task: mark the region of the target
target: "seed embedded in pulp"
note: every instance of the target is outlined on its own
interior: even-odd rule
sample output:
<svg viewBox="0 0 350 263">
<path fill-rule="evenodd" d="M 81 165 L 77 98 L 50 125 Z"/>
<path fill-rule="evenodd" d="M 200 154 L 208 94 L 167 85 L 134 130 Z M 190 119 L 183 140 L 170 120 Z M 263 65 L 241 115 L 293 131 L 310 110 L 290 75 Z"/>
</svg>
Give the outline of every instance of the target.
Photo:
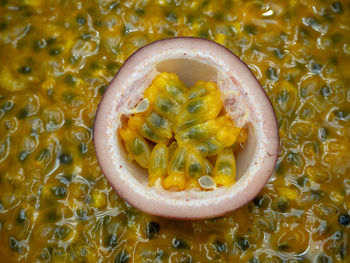
<svg viewBox="0 0 350 263">
<path fill-rule="evenodd" d="M 144 98 L 130 113 L 126 122 L 118 131 L 123 141 L 130 160 L 134 160 L 142 167 L 148 169 L 149 179 L 149 186 L 153 186 L 159 181 L 164 188 L 173 191 L 178 191 L 186 189 L 210 190 L 220 186 L 230 186 L 235 182 L 236 168 L 234 153 L 240 150 L 240 145 L 246 141 L 248 134 L 246 128 L 236 127 L 231 117 L 224 110 L 220 91 L 214 82 L 198 81 L 194 86 L 189 88 L 185 86 L 175 73 L 161 73 L 153 79 L 151 84 L 144 92 Z"/>
</svg>

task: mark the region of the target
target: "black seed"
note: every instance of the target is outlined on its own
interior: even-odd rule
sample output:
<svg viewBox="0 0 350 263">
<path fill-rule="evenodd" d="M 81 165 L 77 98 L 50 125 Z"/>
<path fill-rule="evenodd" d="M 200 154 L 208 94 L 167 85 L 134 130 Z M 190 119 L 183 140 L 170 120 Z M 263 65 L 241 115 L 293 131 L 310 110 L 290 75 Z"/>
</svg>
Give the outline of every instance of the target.
<svg viewBox="0 0 350 263">
<path fill-rule="evenodd" d="M 29 115 L 29 111 L 25 108 L 24 108 L 20 109 L 20 110 L 18 114 L 18 118 L 20 119 L 24 119 L 25 118 Z"/>
<path fill-rule="evenodd" d="M 253 202 L 256 207 L 261 208 L 265 208 L 268 204 L 269 201 L 268 198 L 264 195 L 260 196 L 258 196 L 253 199 Z"/>
<path fill-rule="evenodd" d="M 65 226 L 57 226 L 54 231 L 54 235 L 56 238 L 57 239 L 64 239 L 71 231 L 71 229 L 69 227 Z"/>
<path fill-rule="evenodd" d="M 288 250 L 289 246 L 288 244 L 282 244 L 278 246 L 278 249 L 284 251 Z"/>
<path fill-rule="evenodd" d="M 59 48 L 53 48 L 49 50 L 49 55 L 54 56 L 56 56 L 60 54 L 61 53 L 61 49 Z"/>
<path fill-rule="evenodd" d="M 345 243 L 344 242 L 341 246 L 340 251 L 339 249 L 339 253 L 341 260 L 344 260 L 348 253 L 347 250 L 348 252 L 348 245 Z M 1 226 L 0 229 L 1 231 Z"/>
<path fill-rule="evenodd" d="M 286 212 L 288 210 L 289 206 L 289 200 L 285 199 L 287 198 L 282 197 L 278 199 L 277 202 L 277 209 L 281 212 Z"/>
<path fill-rule="evenodd" d="M 124 249 L 123 250 L 123 251 L 117 255 L 115 259 L 115 263 L 128 263 L 129 261 L 130 256 L 128 252 Z"/>
<path fill-rule="evenodd" d="M 325 192 L 321 190 L 311 190 L 310 192 L 314 200 L 315 199 L 317 201 L 318 201 L 323 197 L 325 196 Z"/>
<path fill-rule="evenodd" d="M 23 66 L 19 68 L 18 67 L 18 72 L 22 73 L 23 74 L 27 74 L 31 73 L 32 70 L 31 67 L 27 66 Z"/>
<path fill-rule="evenodd" d="M 214 244 L 215 249 L 219 252 L 225 252 L 227 251 L 227 247 L 225 243 L 223 243 L 220 241 L 215 241 Z"/>
<path fill-rule="evenodd" d="M 98 62 L 93 61 L 92 63 L 91 61 L 90 67 L 92 70 L 96 70 L 100 68 L 100 66 Z"/>
<path fill-rule="evenodd" d="M 249 263 L 260 263 L 260 260 L 258 258 L 254 257 L 255 258 L 251 258 L 249 261 Z"/>
<path fill-rule="evenodd" d="M 160 229 L 160 225 L 158 223 L 151 221 L 147 226 L 146 232 L 147 236 L 147 238 L 151 239 L 155 237 L 158 233 Z"/>
<path fill-rule="evenodd" d="M 83 154 L 86 154 L 88 150 L 87 144 L 83 143 L 80 143 L 78 147 L 80 152 Z"/>
<path fill-rule="evenodd" d="M 50 38 L 46 40 L 47 45 L 51 45 L 55 43 L 56 41 L 56 37 L 50 37 Z"/>
<path fill-rule="evenodd" d="M 317 263 L 332 263 L 332 259 L 325 255 L 319 255 L 317 258 Z"/>
<path fill-rule="evenodd" d="M 328 136 L 328 132 L 329 133 L 327 128 L 325 127 L 323 127 L 319 129 L 319 137 L 322 141 L 326 141 Z"/>
<path fill-rule="evenodd" d="M 62 153 L 61 153 L 59 157 L 60 163 L 63 164 L 72 164 L 73 160 L 72 156 L 70 154 Z"/>
<path fill-rule="evenodd" d="M 276 57 L 280 59 L 284 58 L 285 55 L 283 51 L 277 48 L 277 50 L 276 48 L 273 52 Z"/>
<path fill-rule="evenodd" d="M 350 222 L 350 218 L 348 214 L 342 214 L 338 217 L 338 221 L 340 225 L 344 226 L 348 226 Z"/>
<path fill-rule="evenodd" d="M 110 73 L 114 75 L 116 72 L 117 74 L 117 72 L 120 67 L 121 66 L 117 63 L 115 62 L 111 62 L 107 64 L 107 69 Z"/>
<path fill-rule="evenodd" d="M 277 81 L 279 77 L 276 69 L 272 67 L 269 67 L 266 72 L 267 77 L 272 80 L 275 81 Z"/>
<path fill-rule="evenodd" d="M 331 89 L 327 86 L 323 86 L 320 91 L 321 91 L 321 93 L 325 98 L 329 96 L 331 93 Z"/>
<path fill-rule="evenodd" d="M 186 24 L 191 25 L 192 25 L 193 22 L 195 17 L 192 15 L 188 15 L 186 18 Z"/>
<path fill-rule="evenodd" d="M 276 163 L 276 165 L 275 169 L 276 173 L 280 175 L 283 174 L 283 173 L 285 169 L 285 167 L 283 161 L 280 161 Z"/>
<path fill-rule="evenodd" d="M 171 12 L 166 14 L 166 19 L 171 22 L 174 23 L 176 23 L 178 20 L 178 18 L 176 14 Z"/>
<path fill-rule="evenodd" d="M 89 217 L 87 211 L 84 209 L 77 209 L 76 212 L 76 214 L 79 220 L 84 221 L 89 219 Z"/>
<path fill-rule="evenodd" d="M 237 244 L 243 252 L 247 250 L 250 246 L 249 241 L 246 239 L 242 237 L 238 237 L 237 240 Z"/>
<path fill-rule="evenodd" d="M 117 241 L 118 239 L 116 235 L 117 234 L 112 234 L 108 236 L 106 240 L 106 246 L 109 247 L 115 247 L 117 245 Z"/>
<path fill-rule="evenodd" d="M 289 163 L 291 163 L 297 166 L 301 165 L 302 159 L 298 153 L 291 152 L 290 151 L 287 155 L 286 161 Z"/>
<path fill-rule="evenodd" d="M 347 119 L 348 113 L 342 110 L 335 110 L 334 113 L 337 120 L 341 120 L 345 121 Z"/>
<path fill-rule="evenodd" d="M 157 249 L 156 257 L 157 255 L 156 259 L 159 260 L 161 260 L 162 262 L 163 257 L 167 254 L 162 250 Z"/>
<path fill-rule="evenodd" d="M 312 63 L 311 66 L 311 72 L 316 73 L 314 74 L 318 74 L 320 73 L 322 69 L 322 65 L 318 63 Z"/>
<path fill-rule="evenodd" d="M 135 11 L 135 13 L 141 16 L 145 14 L 145 10 L 140 8 L 136 8 Z"/>
<path fill-rule="evenodd" d="M 0 31 L 2 31 L 6 29 L 7 25 L 7 23 L 5 22 L 1 22 L 0 25 Z"/>
<path fill-rule="evenodd" d="M 10 237 L 9 242 L 10 248 L 14 251 L 21 254 L 22 252 L 23 254 L 23 249 L 21 245 L 17 239 L 13 237 Z"/>
<path fill-rule="evenodd" d="M 125 25 L 122 29 L 122 34 L 125 35 L 129 34 L 132 30 L 132 26 L 128 25 Z"/>
<path fill-rule="evenodd" d="M 75 84 L 77 80 L 74 76 L 69 74 L 69 76 L 68 74 L 65 78 L 65 82 L 70 85 L 74 85 Z"/>
<path fill-rule="evenodd" d="M 223 21 L 224 17 L 223 13 L 219 12 L 216 12 L 214 15 L 214 19 L 218 21 Z"/>
<path fill-rule="evenodd" d="M 55 222 L 60 218 L 55 209 L 53 209 L 46 213 L 46 220 L 49 222 Z"/>
<path fill-rule="evenodd" d="M 50 189 L 50 190 L 53 195 L 58 198 L 62 198 L 66 196 L 67 190 L 65 186 L 55 186 Z"/>
<path fill-rule="evenodd" d="M 38 257 L 39 259 L 46 260 L 50 259 L 50 255 L 45 247 L 39 254 Z"/>
<path fill-rule="evenodd" d="M 297 184 L 302 187 L 306 185 L 307 180 L 308 180 L 306 176 L 302 176 L 297 179 Z"/>
<path fill-rule="evenodd" d="M 26 221 L 27 219 L 26 212 L 23 208 L 21 209 L 20 210 L 16 221 L 19 223 L 22 223 Z"/>
<path fill-rule="evenodd" d="M 76 96 L 75 93 L 69 92 L 65 91 L 67 92 L 63 92 L 62 95 L 63 98 L 65 102 L 70 103 L 71 103 L 75 96 Z"/>
<path fill-rule="evenodd" d="M 98 90 L 100 94 L 104 94 L 104 93 L 106 90 L 108 86 L 105 84 L 104 84 L 100 86 Z"/>
<path fill-rule="evenodd" d="M 187 247 L 187 245 L 185 241 L 181 239 L 177 238 L 175 238 L 172 240 L 172 244 L 174 248 L 178 249 L 182 249 Z"/>
<path fill-rule="evenodd" d="M 334 33 L 336 34 L 331 35 L 331 39 L 334 45 L 335 44 L 336 44 L 340 42 L 344 39 L 344 35 L 339 33 Z"/>
<path fill-rule="evenodd" d="M 257 31 L 254 25 L 247 25 L 244 27 L 244 31 L 251 35 L 256 35 L 257 33 Z"/>
<path fill-rule="evenodd" d="M 203 29 L 199 31 L 199 36 L 203 38 L 209 38 L 209 34 L 208 31 L 209 30 Z"/>
<path fill-rule="evenodd" d="M 339 2 L 334 2 L 331 4 L 331 8 L 334 13 L 341 13 L 343 11 L 343 7 L 341 3 Z"/>
<path fill-rule="evenodd" d="M 78 25 L 82 25 L 86 24 L 86 20 L 83 16 L 79 14 L 79 15 L 76 16 L 76 21 Z"/>
<path fill-rule="evenodd" d="M 28 156 L 28 152 L 26 151 L 21 151 L 18 156 L 18 160 L 21 162 L 24 162 Z"/>
</svg>

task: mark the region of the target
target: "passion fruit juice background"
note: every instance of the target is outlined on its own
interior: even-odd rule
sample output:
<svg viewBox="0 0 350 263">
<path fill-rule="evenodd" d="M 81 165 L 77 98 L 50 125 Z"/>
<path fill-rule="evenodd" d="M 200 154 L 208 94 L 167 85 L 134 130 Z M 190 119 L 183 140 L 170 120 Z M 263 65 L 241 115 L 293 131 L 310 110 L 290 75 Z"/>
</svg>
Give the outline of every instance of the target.
<svg viewBox="0 0 350 263">
<path fill-rule="evenodd" d="M 2 262 L 70 262 L 208 262 L 313 262 L 345 262 L 349 260 L 349 228 L 339 224 L 338 217 L 350 210 L 350 87 L 350 5 L 348 1 L 219 1 L 215 0 L 189 1 L 68 1 L 0 0 L 0 253 Z M 92 129 L 96 108 L 106 87 L 127 57 L 138 48 L 154 40 L 174 36 L 199 36 L 214 40 L 228 47 L 249 65 L 271 99 L 278 117 L 282 147 L 275 174 L 257 198 L 229 216 L 210 220 L 190 222 L 167 220 L 144 214 L 127 205 L 116 195 L 103 176 L 96 160 L 92 138 Z"/>
</svg>

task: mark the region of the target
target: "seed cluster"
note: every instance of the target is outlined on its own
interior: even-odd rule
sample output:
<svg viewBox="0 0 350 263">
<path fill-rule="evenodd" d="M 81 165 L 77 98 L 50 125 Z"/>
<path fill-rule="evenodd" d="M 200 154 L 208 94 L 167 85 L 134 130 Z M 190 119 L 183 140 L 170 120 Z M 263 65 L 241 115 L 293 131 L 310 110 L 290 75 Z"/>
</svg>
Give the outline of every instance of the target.
<svg viewBox="0 0 350 263">
<path fill-rule="evenodd" d="M 164 188 L 176 191 L 193 188 L 211 189 L 217 186 L 229 186 L 235 182 L 236 170 L 235 158 L 233 152 L 239 150 L 239 146 L 247 139 L 247 130 L 236 127 L 228 114 L 224 112 L 220 92 L 215 83 L 199 81 L 192 87 L 188 89 L 174 73 L 160 73 L 144 93 L 144 100 L 138 105 L 148 103 L 148 107 L 142 112 L 138 112 L 129 118 L 126 125 L 119 130 L 120 135 L 124 142 L 130 160 L 134 160 L 142 167 L 148 169 L 150 186 L 154 186 L 159 178 Z"/>
</svg>

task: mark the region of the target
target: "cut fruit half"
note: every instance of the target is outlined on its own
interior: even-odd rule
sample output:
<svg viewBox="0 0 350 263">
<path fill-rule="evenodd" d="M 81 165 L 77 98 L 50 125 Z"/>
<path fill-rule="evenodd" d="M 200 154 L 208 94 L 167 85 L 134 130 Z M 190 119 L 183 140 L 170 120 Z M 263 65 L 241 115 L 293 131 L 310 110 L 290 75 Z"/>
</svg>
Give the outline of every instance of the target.
<svg viewBox="0 0 350 263">
<path fill-rule="evenodd" d="M 160 40 L 149 44 L 141 48 L 128 58 L 120 69 L 106 91 L 98 107 L 94 127 L 94 143 L 98 161 L 105 176 L 120 196 L 129 203 L 139 209 L 150 214 L 172 218 L 185 219 L 199 219 L 216 217 L 231 212 L 254 198 L 263 187 L 273 172 L 279 151 L 279 140 L 277 120 L 272 106 L 266 94 L 246 64 L 225 47 L 206 39 L 187 37 Z M 210 191 L 187 190 L 179 192 L 166 191 L 158 182 L 152 187 L 148 187 L 148 172 L 135 163 L 128 161 L 127 155 L 117 131 L 122 125 L 123 116 L 129 114 L 139 104 L 143 97 L 143 92 L 160 72 L 167 72 L 176 73 L 187 86 L 192 86 L 199 80 L 216 82 L 221 92 L 224 108 L 238 127 L 249 127 L 248 138 L 243 150 L 238 153 L 236 161 L 236 183 L 229 187 L 218 187 Z"/>
</svg>

